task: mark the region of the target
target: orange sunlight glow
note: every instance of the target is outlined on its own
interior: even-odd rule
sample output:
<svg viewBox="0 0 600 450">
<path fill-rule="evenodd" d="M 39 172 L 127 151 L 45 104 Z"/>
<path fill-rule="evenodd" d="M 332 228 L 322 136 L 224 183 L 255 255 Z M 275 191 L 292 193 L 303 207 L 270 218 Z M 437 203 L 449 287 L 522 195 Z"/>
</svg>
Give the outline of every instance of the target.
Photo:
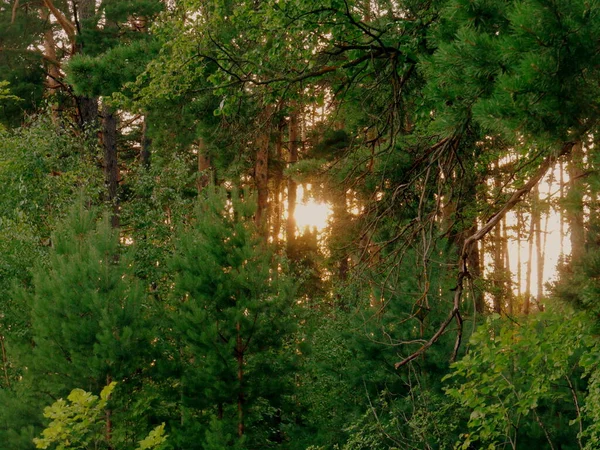
<svg viewBox="0 0 600 450">
<path fill-rule="evenodd" d="M 328 225 L 329 220 L 332 213 L 331 207 L 328 203 L 318 201 L 310 197 L 309 193 L 311 188 L 311 184 L 307 184 L 305 189 L 303 186 L 298 186 L 297 196 L 298 200 L 295 211 L 295 218 L 298 229 L 301 232 L 307 228 L 311 229 L 316 228 L 318 232 L 322 232 Z"/>
</svg>

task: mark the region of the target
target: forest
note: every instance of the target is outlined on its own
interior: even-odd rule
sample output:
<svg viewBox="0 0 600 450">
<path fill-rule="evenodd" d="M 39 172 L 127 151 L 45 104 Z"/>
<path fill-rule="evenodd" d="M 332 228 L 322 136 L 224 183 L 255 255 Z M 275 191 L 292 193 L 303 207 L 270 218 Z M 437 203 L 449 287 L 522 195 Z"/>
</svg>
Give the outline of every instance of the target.
<svg viewBox="0 0 600 450">
<path fill-rule="evenodd" d="M 317 450 L 426 449 L 599 449 L 600 441 L 600 154 L 594 150 L 600 137 L 600 0 L 0 0 L 0 449 L 170 450 L 265 449 Z"/>
</svg>

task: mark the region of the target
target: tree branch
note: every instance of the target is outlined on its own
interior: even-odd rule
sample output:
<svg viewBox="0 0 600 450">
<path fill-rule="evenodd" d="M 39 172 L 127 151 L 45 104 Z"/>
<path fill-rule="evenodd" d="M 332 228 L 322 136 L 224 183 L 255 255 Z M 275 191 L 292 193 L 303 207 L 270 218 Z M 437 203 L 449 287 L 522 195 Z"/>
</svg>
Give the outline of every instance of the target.
<svg viewBox="0 0 600 450">
<path fill-rule="evenodd" d="M 75 43 L 76 28 L 66 17 L 60 10 L 58 10 L 51 0 L 43 0 L 44 5 L 50 10 L 57 20 L 67 35 L 71 44 L 74 45 Z"/>
<path fill-rule="evenodd" d="M 472 246 L 485 237 L 520 200 L 536 186 L 550 168 L 554 165 L 558 158 L 562 156 L 570 153 L 575 143 L 569 142 L 564 144 L 559 151 L 548 156 L 540 165 L 536 172 L 523 187 L 515 191 L 504 205 L 488 219 L 486 223 L 475 233 L 465 240 L 461 253 L 459 263 L 459 272 L 457 276 L 457 285 L 455 289 L 453 305 L 452 309 L 448 316 L 442 323 L 434 335 L 421 347 L 415 352 L 401 361 L 395 364 L 396 369 L 402 367 L 422 354 L 438 340 L 455 317 L 457 317 L 457 323 L 459 328 L 457 339 L 453 353 L 452 360 L 456 357 L 462 334 L 462 319 L 460 315 L 460 305 L 464 288 L 464 278 L 470 277 L 467 264 L 468 256 Z"/>
<path fill-rule="evenodd" d="M 13 4 L 12 10 L 11 21 L 11 25 L 15 23 L 17 10 L 19 6 L 19 0 L 15 0 Z"/>
</svg>

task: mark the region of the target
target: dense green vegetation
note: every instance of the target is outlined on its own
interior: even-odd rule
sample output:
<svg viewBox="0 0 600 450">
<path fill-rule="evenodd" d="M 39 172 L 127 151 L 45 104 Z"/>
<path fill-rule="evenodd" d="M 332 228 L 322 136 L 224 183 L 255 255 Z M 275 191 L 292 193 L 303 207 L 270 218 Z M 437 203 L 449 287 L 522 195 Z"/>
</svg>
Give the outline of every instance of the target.
<svg viewBox="0 0 600 450">
<path fill-rule="evenodd" d="M 600 110 L 600 3 L 596 0 L 254 0 L 0 0 L 0 406 L 0 447 L 10 449 L 192 450 L 197 449 L 594 449 L 600 447 L 600 341 L 598 337 L 600 186 L 598 145 Z M 558 276 L 548 285 L 549 249 L 560 246 Z M 327 205 L 328 225 L 317 228 L 308 205 Z M 552 236 L 548 224 L 554 220 L 559 228 Z"/>
</svg>

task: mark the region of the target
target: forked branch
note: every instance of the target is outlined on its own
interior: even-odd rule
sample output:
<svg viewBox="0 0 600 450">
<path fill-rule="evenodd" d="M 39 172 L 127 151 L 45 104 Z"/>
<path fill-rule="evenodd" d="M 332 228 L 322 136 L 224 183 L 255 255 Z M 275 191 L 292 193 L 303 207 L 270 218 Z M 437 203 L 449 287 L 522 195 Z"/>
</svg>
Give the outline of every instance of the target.
<svg viewBox="0 0 600 450">
<path fill-rule="evenodd" d="M 458 327 L 457 339 L 452 356 L 452 360 L 456 359 L 462 336 L 462 319 L 460 313 L 460 308 L 464 286 L 464 279 L 470 277 L 467 263 L 470 252 L 473 246 L 487 235 L 521 199 L 533 189 L 560 157 L 570 153 L 575 143 L 569 142 L 563 145 L 560 151 L 553 153 L 544 159 L 535 173 L 521 188 L 516 190 L 499 210 L 491 216 L 481 228 L 465 240 L 459 259 L 459 271 L 457 277 L 457 284 L 455 289 L 452 310 L 431 338 L 416 351 L 401 361 L 395 364 L 396 369 L 400 368 L 421 355 L 441 337 L 451 322 L 456 318 Z"/>
</svg>

